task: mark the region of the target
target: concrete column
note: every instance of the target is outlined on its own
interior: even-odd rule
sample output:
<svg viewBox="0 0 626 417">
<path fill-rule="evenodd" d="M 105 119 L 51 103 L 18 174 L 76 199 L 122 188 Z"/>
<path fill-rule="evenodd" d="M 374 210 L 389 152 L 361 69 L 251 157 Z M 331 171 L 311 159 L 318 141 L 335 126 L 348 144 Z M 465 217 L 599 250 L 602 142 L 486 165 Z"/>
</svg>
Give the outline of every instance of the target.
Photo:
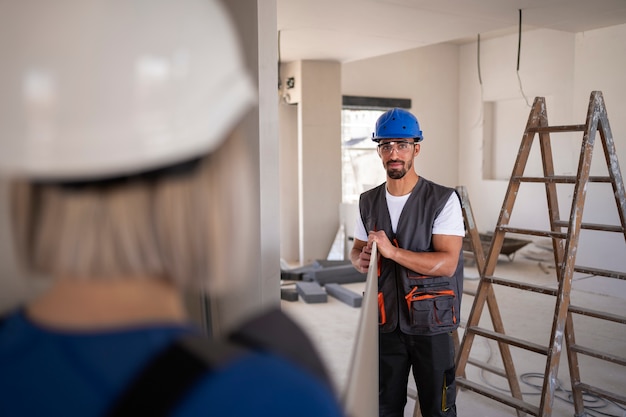
<svg viewBox="0 0 626 417">
<path fill-rule="evenodd" d="M 297 106 L 297 154 L 292 152 L 281 156 L 282 166 L 292 166 L 289 175 L 297 172 L 297 186 L 290 178 L 291 188 L 291 195 L 298 194 L 297 208 L 298 212 L 298 260 L 302 265 L 317 259 L 325 259 L 332 245 L 339 226 L 339 208 L 341 201 L 341 63 L 332 61 L 314 61 L 306 60 L 286 63 L 281 68 L 281 98 L 284 103 Z M 291 218 L 286 217 L 280 225 L 291 229 L 295 227 Z M 289 117 L 294 113 L 282 110 L 281 117 Z M 284 120 L 280 122 L 283 127 L 293 122 Z M 283 230 L 283 236 L 291 236 Z"/>
<path fill-rule="evenodd" d="M 326 61 L 302 61 L 301 70 L 302 81 L 301 94 L 298 116 L 299 124 L 299 146 L 301 170 L 300 183 L 300 261 L 305 264 L 315 259 L 325 259 L 334 240 L 339 224 L 339 206 L 341 201 L 341 63 Z"/>
<path fill-rule="evenodd" d="M 278 116 L 277 93 L 278 78 L 277 33 L 277 13 L 275 0 L 240 0 L 235 2 L 224 1 L 238 28 L 245 50 L 247 63 L 252 73 L 257 75 L 259 90 L 259 103 L 243 123 L 243 133 L 248 141 L 247 150 L 253 163 L 252 169 L 256 174 L 256 192 L 252 197 L 254 206 L 258 209 L 256 221 L 251 236 L 256 250 L 240 261 L 250 265 L 245 294 L 234 294 L 211 300 L 211 320 L 214 333 L 219 334 L 258 309 L 280 303 L 280 258 L 279 215 L 278 140 Z M 219 57 L 216 57 L 216 65 L 219 65 Z"/>
</svg>

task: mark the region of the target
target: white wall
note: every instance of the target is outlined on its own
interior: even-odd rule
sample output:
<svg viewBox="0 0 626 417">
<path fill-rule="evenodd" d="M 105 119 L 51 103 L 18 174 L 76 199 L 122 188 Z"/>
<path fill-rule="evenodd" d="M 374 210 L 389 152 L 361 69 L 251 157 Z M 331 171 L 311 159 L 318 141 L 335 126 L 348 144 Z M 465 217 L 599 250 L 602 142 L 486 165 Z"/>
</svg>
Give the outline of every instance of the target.
<svg viewBox="0 0 626 417">
<path fill-rule="evenodd" d="M 599 90 L 603 92 L 619 160 L 626 161 L 626 122 L 622 116 L 626 109 L 626 81 L 622 69 L 626 61 L 626 24 L 574 35 L 550 30 L 534 30 L 523 33 L 520 73 L 523 89 L 530 103 L 535 96 L 546 96 L 549 125 L 584 124 L 591 90 Z M 517 34 L 480 42 L 482 86 L 478 82 L 476 42 L 461 46 L 459 62 L 459 151 L 464 157 L 460 159 L 459 176 L 467 187 L 479 230 L 490 231 L 495 227 L 508 182 L 504 180 L 483 180 L 482 169 L 484 126 L 481 113 L 481 101 L 499 101 L 523 99 L 516 73 Z M 621 235 L 583 231 L 580 241 L 577 264 L 626 271 L 626 263 L 624 239 Z M 522 185 L 510 222 L 523 227 L 545 229 L 548 222 L 543 186 L 531 187 Z M 616 210 L 610 187 L 605 184 L 590 185 L 583 221 L 617 225 Z M 555 164 L 559 173 L 572 175 L 576 173 L 582 137 L 582 133 L 552 134 Z M 559 186 L 561 217 L 567 220 L 571 202 L 572 186 Z M 593 172 L 606 174 L 606 164 L 599 144 L 595 147 Z M 495 138 L 508 147 L 512 157 L 508 163 L 511 169 L 523 132 L 519 131 L 516 142 L 504 138 Z M 525 125 L 530 107 L 519 116 Z M 538 158 L 538 154 L 531 152 L 531 158 Z"/>
<path fill-rule="evenodd" d="M 488 179 L 483 172 L 483 164 L 497 164 L 497 172 L 511 173 L 533 99 L 537 96 L 546 97 L 549 125 L 584 124 L 591 90 L 603 91 L 619 161 L 626 167 L 626 103 L 626 79 L 623 69 L 626 63 L 626 24 L 612 27 L 576 34 L 550 30 L 529 30 L 522 33 L 519 80 L 517 70 L 518 34 L 482 40 L 480 47 L 480 62 L 481 86 L 478 76 L 477 42 L 460 45 L 443 44 L 342 64 L 342 94 L 368 96 L 410 98 L 425 135 L 421 155 L 415 160 L 418 174 L 447 185 L 463 185 L 467 187 L 478 228 L 481 232 L 494 230 L 509 179 Z M 626 245 L 622 235 L 582 231 L 577 264 L 626 271 Z M 546 229 L 548 224 L 545 188 L 526 184 L 517 199 L 511 223 L 521 227 Z M 590 184 L 583 221 L 615 225 L 619 222 L 615 203 L 609 186 L 605 184 Z M 582 135 L 578 133 L 552 134 L 556 172 L 566 175 L 576 175 Z M 559 186 L 559 204 L 562 218 L 568 220 L 573 186 Z M 606 175 L 606 164 L 599 143 L 595 150 L 591 174 Z M 536 173 L 541 167 L 538 151 L 534 146 L 526 173 Z M 482 139 L 487 132 L 495 132 L 491 151 Z M 486 108 L 496 109 L 494 126 L 485 112 Z M 496 156 L 489 161 L 489 152 Z"/>
<path fill-rule="evenodd" d="M 342 64 L 342 95 L 398 98 L 407 98 L 412 100 L 412 111 L 417 117 L 424 135 L 420 153 L 414 163 L 419 175 L 448 186 L 456 186 L 459 178 L 458 163 L 458 75 L 459 71 L 458 54 L 458 46 L 445 44 L 396 53 L 370 59 L 351 62 Z M 371 169 L 382 170 L 382 165 L 378 164 Z"/>
</svg>

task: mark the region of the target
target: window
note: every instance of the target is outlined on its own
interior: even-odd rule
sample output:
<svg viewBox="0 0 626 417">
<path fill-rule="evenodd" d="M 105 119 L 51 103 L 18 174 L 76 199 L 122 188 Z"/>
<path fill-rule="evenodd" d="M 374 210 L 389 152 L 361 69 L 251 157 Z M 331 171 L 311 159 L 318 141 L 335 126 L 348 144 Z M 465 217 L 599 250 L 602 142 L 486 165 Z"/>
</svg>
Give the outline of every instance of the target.
<svg viewBox="0 0 626 417">
<path fill-rule="evenodd" d="M 376 121 L 385 111 L 394 107 L 411 108 L 410 100 L 366 97 L 344 96 L 342 114 L 342 202 L 347 203 L 357 203 L 361 193 L 383 183 L 386 179 L 386 174 L 376 150 L 376 143 L 371 140 Z"/>
</svg>

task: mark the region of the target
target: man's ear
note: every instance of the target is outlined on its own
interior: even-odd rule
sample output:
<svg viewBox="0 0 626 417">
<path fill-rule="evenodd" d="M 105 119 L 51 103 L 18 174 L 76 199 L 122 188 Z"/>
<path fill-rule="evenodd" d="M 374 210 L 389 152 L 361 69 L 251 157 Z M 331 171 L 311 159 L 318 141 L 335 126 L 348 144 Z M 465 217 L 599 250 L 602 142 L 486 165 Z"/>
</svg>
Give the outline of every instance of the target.
<svg viewBox="0 0 626 417">
<path fill-rule="evenodd" d="M 416 145 L 415 143 L 414 150 L 414 157 L 415 157 L 419 154 L 420 150 L 420 145 L 418 142 Z"/>
</svg>

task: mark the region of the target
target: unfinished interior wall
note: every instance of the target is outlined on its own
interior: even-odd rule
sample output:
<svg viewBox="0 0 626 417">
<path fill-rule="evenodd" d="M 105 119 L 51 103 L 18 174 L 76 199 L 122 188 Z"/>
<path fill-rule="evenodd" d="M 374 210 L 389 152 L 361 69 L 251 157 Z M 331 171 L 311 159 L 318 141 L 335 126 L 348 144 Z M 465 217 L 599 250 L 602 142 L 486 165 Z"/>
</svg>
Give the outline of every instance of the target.
<svg viewBox="0 0 626 417">
<path fill-rule="evenodd" d="M 448 186 L 456 186 L 459 177 L 458 166 L 459 155 L 457 142 L 458 136 L 458 47 L 454 45 L 436 45 L 364 60 L 355 61 L 342 64 L 342 95 L 402 98 L 411 99 L 412 106 L 411 110 L 417 117 L 424 135 L 420 153 L 414 162 L 419 175 Z M 383 170 L 382 165 L 376 165 L 370 169 Z"/>
<path fill-rule="evenodd" d="M 518 34 L 480 41 L 480 71 L 482 86 L 479 81 L 477 43 L 473 42 L 460 46 L 459 73 L 459 153 L 464 156 L 459 160 L 459 178 L 467 186 L 479 231 L 492 231 L 496 223 L 509 180 L 485 176 L 485 168 L 494 163 L 505 164 L 499 168 L 511 172 L 530 108 L 525 105 L 526 99 L 531 104 L 535 96 L 546 96 L 549 125 L 574 124 L 584 123 L 591 90 L 599 90 L 603 92 L 622 170 L 626 165 L 626 123 L 621 116 L 625 110 L 626 81 L 621 70 L 626 62 L 626 25 L 577 34 L 547 30 L 523 31 L 518 80 L 516 69 Z M 578 256 L 581 264 L 600 266 L 609 269 L 626 270 L 624 238 L 618 235 L 588 234 L 581 234 Z M 511 222 L 527 228 L 546 229 L 548 222 L 544 186 L 528 186 L 522 187 L 515 206 Z M 556 172 L 566 175 L 576 175 L 582 137 L 582 133 L 552 134 Z M 617 223 L 615 204 L 609 186 L 608 191 L 589 188 L 584 221 L 600 223 Z M 513 122 L 505 125 L 514 126 L 514 131 L 497 123 L 498 116 L 488 113 L 494 107 L 507 108 L 507 102 L 523 102 L 524 112 Z M 561 216 L 567 219 L 571 203 L 572 186 L 559 186 Z M 606 173 L 606 164 L 599 144 L 595 147 L 593 171 Z M 540 167 L 538 152 L 534 148 L 528 168 L 535 173 Z M 498 151 L 485 152 L 485 147 L 498 146 Z M 490 132 L 498 132 L 489 143 Z M 501 158 L 489 160 L 490 155 Z"/>
</svg>

